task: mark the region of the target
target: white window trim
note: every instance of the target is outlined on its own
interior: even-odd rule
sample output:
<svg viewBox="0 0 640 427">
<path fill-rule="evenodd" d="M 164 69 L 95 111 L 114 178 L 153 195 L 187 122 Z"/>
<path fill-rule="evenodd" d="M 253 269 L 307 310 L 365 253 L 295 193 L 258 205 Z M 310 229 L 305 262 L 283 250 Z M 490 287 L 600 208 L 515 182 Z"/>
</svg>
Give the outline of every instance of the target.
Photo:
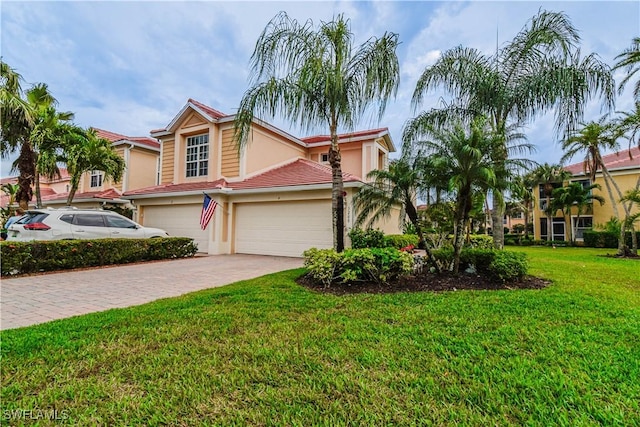
<svg viewBox="0 0 640 427">
<path fill-rule="evenodd" d="M 185 158 L 184 156 L 185 166 L 184 173 L 186 179 L 207 177 L 209 174 L 211 165 L 210 158 L 211 151 L 210 148 L 210 143 L 209 132 L 196 135 L 190 135 L 185 137 Z M 208 142 L 191 146 L 189 146 L 189 140 L 193 138 L 197 138 L 207 136 L 207 141 Z M 196 147 L 196 161 L 189 161 L 189 148 Z M 191 163 L 195 163 L 196 167 L 196 171 L 195 175 L 188 176 L 188 165 Z M 207 156 L 206 160 L 202 160 L 199 158 L 202 147 L 207 146 Z M 205 174 L 200 174 L 200 162 L 207 161 L 207 170 Z"/>
<path fill-rule="evenodd" d="M 571 221 L 570 223 L 572 228 L 572 232 L 576 231 L 577 233 L 577 227 L 574 226 L 574 222 L 577 217 L 577 215 L 571 215 Z M 580 219 L 587 218 L 591 218 L 592 220 L 592 228 L 593 226 L 593 215 L 580 215 Z M 581 242 L 585 240 L 583 238 L 579 238 L 575 236 L 574 235 L 575 240 Z"/>
<path fill-rule="evenodd" d="M 90 181 L 90 188 L 99 188 L 103 186 L 104 182 L 104 173 L 101 171 L 93 170 L 92 172 L 91 170 Z M 96 178 L 98 182 L 98 185 L 93 185 L 94 178 Z"/>
</svg>

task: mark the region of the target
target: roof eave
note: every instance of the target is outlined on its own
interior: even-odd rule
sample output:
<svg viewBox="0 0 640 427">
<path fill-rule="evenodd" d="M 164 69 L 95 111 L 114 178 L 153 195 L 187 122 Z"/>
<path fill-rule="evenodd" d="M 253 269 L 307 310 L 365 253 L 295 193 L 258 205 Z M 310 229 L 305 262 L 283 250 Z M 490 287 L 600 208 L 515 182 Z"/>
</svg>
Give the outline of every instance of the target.
<svg viewBox="0 0 640 427">
<path fill-rule="evenodd" d="M 220 189 L 207 189 L 183 191 L 171 192 L 153 193 L 137 195 L 123 195 L 122 197 L 128 200 L 147 199 L 153 198 L 176 197 L 199 195 L 204 193 L 211 194 L 236 195 L 273 193 L 278 192 L 285 192 L 306 191 L 332 189 L 332 183 L 321 183 L 319 184 L 310 184 L 290 186 L 268 187 L 257 188 L 239 189 L 226 188 Z M 344 188 L 358 188 L 365 184 L 360 181 L 348 181 L 344 183 Z"/>
</svg>

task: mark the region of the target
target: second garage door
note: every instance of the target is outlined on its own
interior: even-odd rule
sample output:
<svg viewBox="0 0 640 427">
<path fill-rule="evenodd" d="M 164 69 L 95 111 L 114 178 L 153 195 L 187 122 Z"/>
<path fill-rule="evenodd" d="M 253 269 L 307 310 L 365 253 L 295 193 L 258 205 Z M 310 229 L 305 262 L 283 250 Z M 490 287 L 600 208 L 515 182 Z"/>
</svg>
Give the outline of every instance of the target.
<svg viewBox="0 0 640 427">
<path fill-rule="evenodd" d="M 331 200 L 321 200 L 319 201 L 290 202 L 256 203 L 236 204 L 236 232 L 235 251 L 239 253 L 301 257 L 303 251 L 312 247 L 323 248 L 332 248 L 332 233 Z"/>
<path fill-rule="evenodd" d="M 190 237 L 197 243 L 199 252 L 207 252 L 208 248 L 208 231 L 201 230 L 199 222 L 201 210 L 201 205 L 197 204 L 188 204 L 184 205 L 146 206 L 144 210 L 143 226 L 147 226 L 160 228 L 168 232 L 170 236 L 179 237 Z M 214 222 L 212 221 L 208 227 L 212 227 Z"/>
</svg>

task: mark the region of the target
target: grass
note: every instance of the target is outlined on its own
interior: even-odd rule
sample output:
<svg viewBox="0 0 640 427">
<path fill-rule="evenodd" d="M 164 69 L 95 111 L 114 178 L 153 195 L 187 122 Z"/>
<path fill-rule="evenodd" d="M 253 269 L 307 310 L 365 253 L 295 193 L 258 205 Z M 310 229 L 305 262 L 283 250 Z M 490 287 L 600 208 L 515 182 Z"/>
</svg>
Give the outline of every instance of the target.
<svg viewBox="0 0 640 427">
<path fill-rule="evenodd" d="M 41 424 L 106 425 L 389 425 L 429 424 L 440 425 L 640 425 L 640 262 L 600 257 L 606 251 L 570 248 L 516 248 L 529 254 L 533 274 L 554 280 L 549 288 L 538 290 L 335 296 L 316 294 L 294 284 L 302 270 L 293 270 L 128 309 L 118 309 L 2 332 L 2 418 L 13 425 L 33 423 L 42 413 L 15 415 L 17 410 L 58 411 L 59 421 L 38 420 Z"/>
</svg>

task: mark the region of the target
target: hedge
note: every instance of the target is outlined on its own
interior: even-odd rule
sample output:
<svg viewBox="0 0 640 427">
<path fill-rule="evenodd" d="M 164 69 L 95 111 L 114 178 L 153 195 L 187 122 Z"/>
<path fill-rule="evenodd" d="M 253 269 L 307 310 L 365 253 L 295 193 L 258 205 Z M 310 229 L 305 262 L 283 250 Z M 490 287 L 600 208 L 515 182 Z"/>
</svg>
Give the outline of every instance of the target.
<svg viewBox="0 0 640 427">
<path fill-rule="evenodd" d="M 197 246 L 191 238 L 175 237 L 169 238 L 135 239 L 111 239 L 77 240 L 18 242 L 6 241 L 0 242 L 1 270 L 2 276 L 61 270 L 87 267 L 129 263 L 143 261 L 192 257 L 197 253 Z"/>
<path fill-rule="evenodd" d="M 618 248 L 618 241 L 619 233 L 606 231 L 585 230 L 583 235 L 584 241 L 584 245 L 588 247 L 605 248 Z M 626 232 L 625 237 L 626 244 L 629 248 L 632 245 L 631 232 Z M 637 238 L 640 242 L 640 231 L 636 231 Z"/>
</svg>

